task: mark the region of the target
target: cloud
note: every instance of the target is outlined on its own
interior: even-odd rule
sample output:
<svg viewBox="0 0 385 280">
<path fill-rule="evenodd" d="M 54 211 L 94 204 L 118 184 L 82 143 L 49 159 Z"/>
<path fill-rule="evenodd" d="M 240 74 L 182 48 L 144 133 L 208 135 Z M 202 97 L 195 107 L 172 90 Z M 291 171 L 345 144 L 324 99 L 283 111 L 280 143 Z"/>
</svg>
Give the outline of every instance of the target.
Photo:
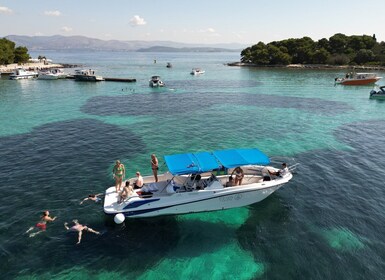
<svg viewBox="0 0 385 280">
<path fill-rule="evenodd" d="M 9 14 L 13 13 L 13 11 L 7 7 L 4 7 L 0 6 L 0 13 L 5 14 Z"/>
<path fill-rule="evenodd" d="M 45 10 L 44 15 L 49 16 L 61 16 L 61 12 L 57 10 L 55 11 L 46 11 Z"/>
<path fill-rule="evenodd" d="M 61 28 L 62 31 L 67 32 L 71 32 L 73 29 L 70 27 L 65 26 Z"/>
<path fill-rule="evenodd" d="M 134 27 L 142 25 L 146 25 L 146 21 L 144 19 L 137 15 L 134 16 L 134 17 L 130 19 L 130 25 Z"/>
</svg>

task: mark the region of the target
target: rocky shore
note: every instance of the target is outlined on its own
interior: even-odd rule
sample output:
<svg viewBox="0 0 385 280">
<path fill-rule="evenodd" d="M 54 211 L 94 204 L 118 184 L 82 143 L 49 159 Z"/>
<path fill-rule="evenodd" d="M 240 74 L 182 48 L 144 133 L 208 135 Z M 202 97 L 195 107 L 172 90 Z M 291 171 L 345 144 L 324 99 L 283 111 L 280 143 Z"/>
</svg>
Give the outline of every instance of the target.
<svg viewBox="0 0 385 280">
<path fill-rule="evenodd" d="M 311 69 L 320 70 L 329 69 L 336 70 L 353 69 L 362 71 L 371 70 L 381 70 L 381 71 L 385 70 L 385 67 L 381 66 L 358 66 L 344 65 L 340 66 L 336 65 L 316 64 L 300 64 L 278 65 L 260 65 L 248 63 L 237 62 L 233 62 L 231 63 L 227 63 L 228 66 L 252 67 L 265 68 L 279 68 L 300 69 Z"/>
</svg>

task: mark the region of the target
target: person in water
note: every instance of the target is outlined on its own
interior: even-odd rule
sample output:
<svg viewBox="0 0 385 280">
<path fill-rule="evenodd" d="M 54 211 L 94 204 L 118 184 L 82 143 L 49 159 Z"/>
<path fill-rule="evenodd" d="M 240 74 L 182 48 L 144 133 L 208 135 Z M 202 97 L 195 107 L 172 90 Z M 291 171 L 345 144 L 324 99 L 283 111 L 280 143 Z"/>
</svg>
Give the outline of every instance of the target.
<svg viewBox="0 0 385 280">
<path fill-rule="evenodd" d="M 158 160 L 155 154 L 152 154 L 151 157 L 151 164 L 152 170 L 155 180 L 155 182 L 158 182 L 158 177 L 157 175 L 159 167 L 158 166 Z"/>
<path fill-rule="evenodd" d="M 112 174 L 113 172 L 113 177 L 115 180 L 115 184 L 116 192 L 119 193 L 121 186 L 123 180 L 125 176 L 125 166 L 119 161 L 121 160 L 117 160 L 113 169 Z"/>
<path fill-rule="evenodd" d="M 84 203 L 85 201 L 90 200 L 95 201 L 93 202 L 97 203 L 101 202 L 102 199 L 98 196 L 104 195 L 101 193 L 97 194 L 89 194 L 88 197 L 84 198 L 80 203 L 80 205 Z"/>
<path fill-rule="evenodd" d="M 25 232 L 28 233 L 34 230 L 35 229 L 37 229 L 37 231 L 32 233 L 30 233 L 29 237 L 33 237 L 38 234 L 46 230 L 48 221 L 49 222 L 53 222 L 56 218 L 57 217 L 50 217 L 49 214 L 50 214 L 48 210 L 47 210 L 43 212 L 39 222 L 34 226 L 31 227 Z"/>
<path fill-rule="evenodd" d="M 86 231 L 94 233 L 98 235 L 101 234 L 97 231 L 93 230 L 93 229 L 79 223 L 78 220 L 74 219 L 73 221 L 74 225 L 72 227 L 68 227 L 68 223 L 66 222 L 64 223 L 64 227 L 65 227 L 67 231 L 78 232 L 78 242 L 75 244 L 80 244 L 82 237 L 83 230 L 84 231 Z"/>
</svg>

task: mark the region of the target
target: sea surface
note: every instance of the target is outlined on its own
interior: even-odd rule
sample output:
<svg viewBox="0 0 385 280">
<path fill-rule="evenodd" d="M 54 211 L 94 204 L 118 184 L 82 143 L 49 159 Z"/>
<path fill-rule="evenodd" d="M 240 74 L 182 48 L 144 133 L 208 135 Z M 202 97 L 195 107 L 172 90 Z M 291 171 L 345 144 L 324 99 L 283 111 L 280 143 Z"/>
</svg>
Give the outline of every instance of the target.
<svg viewBox="0 0 385 280">
<path fill-rule="evenodd" d="M 85 83 L 68 80 L 47 81 L 37 80 L 12 81 L 3 76 L 0 80 L 0 270 L 2 279 L 381 279 L 385 276 L 385 144 L 385 102 L 369 99 L 370 86 L 334 86 L 334 78 L 345 74 L 342 70 L 319 70 L 229 67 L 225 63 L 239 61 L 239 53 L 143 53 L 121 52 L 63 52 L 31 52 L 32 57 L 43 55 L 57 63 L 81 64 L 85 68 L 91 68 L 104 77 L 136 78 L 136 83 L 107 82 Z M 170 154 L 232 148 L 246 148 L 257 147 L 271 157 L 272 164 L 277 167 L 284 161 L 291 165 L 298 164 L 292 181 L 260 203 L 247 207 L 207 213 L 131 220 L 117 226 L 103 212 L 102 205 L 86 201 L 82 206 L 78 203 L 90 193 L 100 193 L 113 184 L 111 172 L 115 160 L 119 159 L 125 164 L 129 178 L 138 170 L 145 175 L 151 175 L 150 154 L 155 153 L 160 161 L 160 172 L 168 171 L 162 156 Z M 81 244 L 75 245 L 78 236 L 66 233 L 63 223 L 77 219 L 103 234 L 84 233 Z M 36 224 L 45 209 L 58 218 L 48 225 L 46 232 L 30 237 L 25 230 Z M 147 85 L 151 75 L 160 75 L 167 87 L 153 90 Z M 200 67 L 207 72 L 200 76 L 189 75 L 192 67 Z M 174 67 L 165 68 L 168 61 Z M 65 69 L 72 74 L 75 69 Z"/>
</svg>

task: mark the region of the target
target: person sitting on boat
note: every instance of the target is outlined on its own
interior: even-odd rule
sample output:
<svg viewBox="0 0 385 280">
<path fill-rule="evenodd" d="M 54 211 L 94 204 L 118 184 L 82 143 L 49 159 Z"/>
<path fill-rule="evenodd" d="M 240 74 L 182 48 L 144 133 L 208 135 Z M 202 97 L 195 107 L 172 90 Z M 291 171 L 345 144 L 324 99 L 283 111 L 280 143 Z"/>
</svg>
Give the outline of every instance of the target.
<svg viewBox="0 0 385 280">
<path fill-rule="evenodd" d="M 112 174 L 113 172 L 113 177 L 115 180 L 115 184 L 116 192 L 119 193 L 122 182 L 125 176 L 125 166 L 119 161 L 121 160 L 117 160 L 113 169 Z"/>
<path fill-rule="evenodd" d="M 138 189 L 142 188 L 142 187 L 144 183 L 143 178 L 138 170 L 136 173 L 137 178 L 134 183 L 134 189 Z"/>
<path fill-rule="evenodd" d="M 82 232 L 83 230 L 94 233 L 99 235 L 100 233 L 97 231 L 93 230 L 93 229 L 79 223 L 77 219 L 73 220 L 74 225 L 70 228 L 69 226 L 68 228 L 68 224 L 66 221 L 64 224 L 64 228 L 65 226 L 66 230 L 77 232 L 78 232 L 78 242 L 75 244 L 79 244 L 81 242 L 82 236 Z"/>
<path fill-rule="evenodd" d="M 235 178 L 234 183 L 235 187 L 236 185 L 240 185 L 242 184 L 243 176 L 244 178 L 244 173 L 241 167 L 236 167 L 231 174 L 232 177 L 235 173 Z"/>
<path fill-rule="evenodd" d="M 80 205 L 84 203 L 85 201 L 90 200 L 95 201 L 93 202 L 97 203 L 101 202 L 102 199 L 98 196 L 104 195 L 101 193 L 97 194 L 89 194 L 88 197 L 84 198 L 80 203 Z"/>
<path fill-rule="evenodd" d="M 229 176 L 229 180 L 226 184 L 226 187 L 230 187 L 234 186 L 233 177 L 231 176 Z"/>
<path fill-rule="evenodd" d="M 282 168 L 280 170 L 276 171 L 272 171 L 268 170 L 270 175 L 278 176 L 283 177 L 289 172 L 289 170 L 286 164 L 287 163 L 282 163 Z"/>
<path fill-rule="evenodd" d="M 124 200 L 128 198 L 127 197 L 132 195 L 133 193 L 133 189 L 131 185 L 130 187 L 130 182 L 128 181 L 126 181 L 126 183 L 124 187 L 123 186 L 123 190 L 119 195 L 118 203 L 120 203 L 124 201 Z"/>
<path fill-rule="evenodd" d="M 25 232 L 28 233 L 30 232 L 35 228 L 39 231 L 30 234 L 29 237 L 32 237 L 46 230 L 47 221 L 48 222 L 53 222 L 56 218 L 57 217 L 53 217 L 53 218 L 49 216 L 49 211 L 48 210 L 44 211 L 39 222 L 35 225 L 35 227 L 31 227 Z"/>
</svg>

